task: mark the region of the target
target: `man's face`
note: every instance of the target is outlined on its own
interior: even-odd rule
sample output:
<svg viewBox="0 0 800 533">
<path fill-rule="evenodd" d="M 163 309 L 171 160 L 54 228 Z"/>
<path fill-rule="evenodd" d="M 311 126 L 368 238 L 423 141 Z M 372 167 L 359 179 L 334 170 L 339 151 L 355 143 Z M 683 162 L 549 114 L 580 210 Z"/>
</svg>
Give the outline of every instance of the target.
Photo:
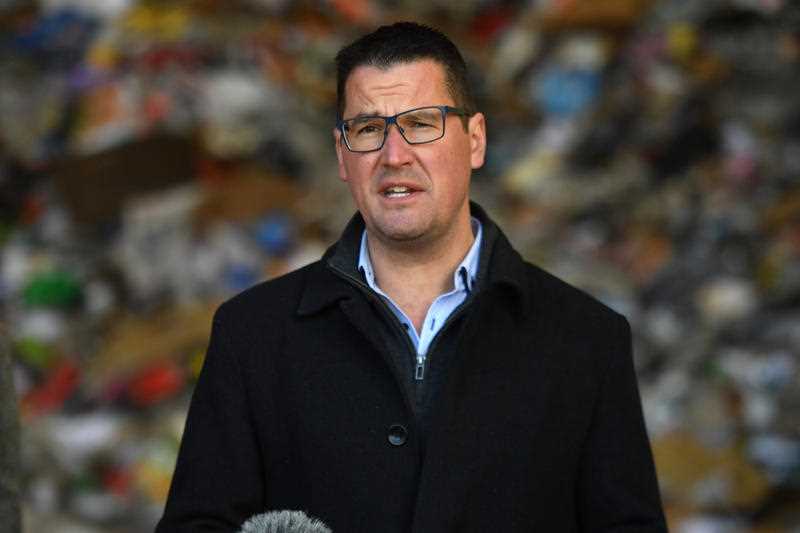
<svg viewBox="0 0 800 533">
<path fill-rule="evenodd" d="M 348 184 L 356 205 L 364 218 L 371 237 L 379 239 L 385 244 L 444 242 L 469 228 L 469 186 L 471 170 L 483 165 L 486 140 L 483 114 L 471 116 L 466 132 L 458 115 L 446 114 L 445 136 L 427 144 L 410 145 L 401 136 L 395 125 L 390 126 L 384 146 L 378 151 L 363 153 L 349 152 L 338 130 L 334 130 L 340 178 Z M 444 69 L 436 62 L 429 59 L 395 65 L 385 70 L 369 66 L 361 66 L 353 70 L 345 84 L 346 106 L 343 115 L 345 119 L 361 115 L 391 115 L 418 107 L 455 104 L 446 87 Z M 388 194 L 393 187 L 407 187 L 408 194 Z"/>
</svg>

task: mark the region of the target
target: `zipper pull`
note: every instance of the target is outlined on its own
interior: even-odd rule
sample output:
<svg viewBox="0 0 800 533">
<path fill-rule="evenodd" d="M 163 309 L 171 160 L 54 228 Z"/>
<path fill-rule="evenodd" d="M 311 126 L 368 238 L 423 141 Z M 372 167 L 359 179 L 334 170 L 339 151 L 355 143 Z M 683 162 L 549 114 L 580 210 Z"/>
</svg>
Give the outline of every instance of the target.
<svg viewBox="0 0 800 533">
<path fill-rule="evenodd" d="M 416 362 L 415 375 L 415 380 L 419 381 L 423 380 L 424 376 L 425 364 L 425 356 L 422 354 L 417 354 Z"/>
</svg>

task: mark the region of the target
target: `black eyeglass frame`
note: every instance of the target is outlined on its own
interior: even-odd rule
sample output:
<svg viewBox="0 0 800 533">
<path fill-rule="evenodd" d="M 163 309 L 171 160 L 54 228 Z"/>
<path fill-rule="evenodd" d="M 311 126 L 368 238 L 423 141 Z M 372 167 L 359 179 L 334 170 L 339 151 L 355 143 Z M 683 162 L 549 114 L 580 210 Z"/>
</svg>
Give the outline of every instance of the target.
<svg viewBox="0 0 800 533">
<path fill-rule="evenodd" d="M 424 106 L 403 111 L 392 116 L 372 115 L 360 116 L 348 119 L 338 119 L 336 126 L 345 142 L 347 149 L 354 153 L 367 153 L 382 150 L 388 135 L 389 128 L 392 124 L 396 125 L 401 136 L 408 144 L 413 145 L 426 144 L 443 138 L 446 132 L 446 118 L 447 114 L 451 114 L 468 117 L 471 115 L 464 109 L 446 105 L 440 105 L 436 106 Z M 438 109 L 442 114 L 442 132 L 440 136 L 430 140 L 414 142 L 408 140 L 404 134 L 403 130 L 397 122 L 398 117 L 405 114 L 424 109 L 434 109 Z M 372 118 L 379 118 L 384 120 L 385 124 L 382 141 L 378 147 L 368 150 L 354 150 L 351 146 L 344 130 L 346 122 L 357 120 L 371 119 Z"/>
</svg>

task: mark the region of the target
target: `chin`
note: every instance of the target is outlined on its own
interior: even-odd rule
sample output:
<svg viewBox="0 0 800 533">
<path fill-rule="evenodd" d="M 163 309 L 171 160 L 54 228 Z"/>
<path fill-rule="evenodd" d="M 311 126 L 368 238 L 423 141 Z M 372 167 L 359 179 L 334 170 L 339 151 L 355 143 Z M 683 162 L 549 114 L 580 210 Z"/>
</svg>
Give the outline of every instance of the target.
<svg viewBox="0 0 800 533">
<path fill-rule="evenodd" d="M 425 236 L 424 232 L 416 232 L 405 230 L 394 231 L 384 232 L 384 235 L 388 238 L 394 241 L 403 242 L 408 242 L 421 240 Z"/>
<path fill-rule="evenodd" d="M 421 228 L 411 228 L 407 225 L 400 226 L 382 227 L 378 226 L 379 233 L 385 238 L 391 241 L 400 242 L 413 242 L 423 240 L 427 232 Z"/>
<path fill-rule="evenodd" d="M 430 228 L 419 215 L 415 216 L 411 213 L 392 213 L 386 216 L 377 217 L 374 221 L 373 227 L 381 234 L 387 238 L 401 240 L 409 240 L 418 238 L 424 235 Z"/>
</svg>

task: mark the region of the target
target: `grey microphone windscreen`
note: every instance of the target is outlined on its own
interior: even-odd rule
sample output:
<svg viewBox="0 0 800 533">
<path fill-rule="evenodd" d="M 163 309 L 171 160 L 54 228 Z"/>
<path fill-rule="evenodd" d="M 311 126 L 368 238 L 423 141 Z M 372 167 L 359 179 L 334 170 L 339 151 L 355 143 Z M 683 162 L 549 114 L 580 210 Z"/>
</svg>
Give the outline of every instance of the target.
<svg viewBox="0 0 800 533">
<path fill-rule="evenodd" d="M 239 533 L 332 533 L 332 530 L 319 520 L 308 516 L 303 511 L 292 511 L 284 510 L 282 511 L 275 511 L 254 515 L 244 523 Z"/>
</svg>

